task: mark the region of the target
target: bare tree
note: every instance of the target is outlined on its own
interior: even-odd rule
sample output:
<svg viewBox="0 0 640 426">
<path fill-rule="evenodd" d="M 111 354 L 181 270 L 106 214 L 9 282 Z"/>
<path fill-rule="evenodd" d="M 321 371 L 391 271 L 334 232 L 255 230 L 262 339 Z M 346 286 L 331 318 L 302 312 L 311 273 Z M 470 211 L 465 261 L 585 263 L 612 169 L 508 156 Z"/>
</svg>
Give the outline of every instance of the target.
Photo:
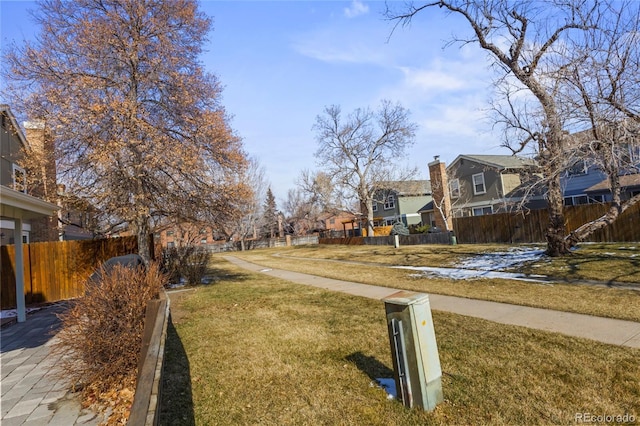
<svg viewBox="0 0 640 426">
<path fill-rule="evenodd" d="M 327 173 L 323 171 L 312 172 L 305 170 L 300 173 L 300 175 L 295 183 L 308 202 L 323 212 L 328 213 L 334 213 L 338 211 L 343 211 L 347 209 L 343 195 L 338 189 L 334 183 L 331 176 Z"/>
<path fill-rule="evenodd" d="M 147 261 L 150 256 L 148 237 L 154 221 L 165 217 L 190 219 L 206 210 L 224 210 L 229 190 L 225 175 L 245 162 L 239 139 L 230 129 L 224 108 L 220 104 L 221 87 L 216 77 L 205 72 L 199 58 L 212 22 L 199 11 L 195 0 L 159 1 L 115 0 L 111 1 L 87 0 L 72 1 L 42 0 L 34 16 L 41 29 L 37 42 L 11 48 L 5 58 L 4 74 L 10 82 L 14 102 L 32 118 L 45 121 L 55 136 L 58 172 L 69 191 L 87 200 L 102 213 L 103 219 L 113 225 L 126 222 L 137 235 L 140 253 Z"/>
<path fill-rule="evenodd" d="M 244 192 L 236 191 L 233 200 L 229 200 L 229 208 L 223 211 L 209 212 L 209 221 L 213 222 L 216 229 L 223 233 L 228 241 L 235 239 L 240 241 L 241 250 L 245 251 L 247 238 L 257 238 L 257 230 L 261 225 L 261 221 L 263 217 L 262 203 L 266 196 L 267 185 L 263 169 L 255 158 L 250 158 L 247 166 L 236 176 L 237 184 L 244 186 Z"/>
<path fill-rule="evenodd" d="M 324 212 L 318 203 L 314 202 L 313 198 L 309 197 L 299 188 L 289 189 L 285 202 L 284 207 L 285 220 L 289 231 L 293 232 L 294 235 L 306 235 L 322 226 L 321 218 Z"/>
<path fill-rule="evenodd" d="M 443 9 L 449 14 L 463 18 L 471 26 L 472 34 L 467 37 L 455 37 L 451 43 L 476 43 L 490 54 L 497 76 L 496 87 L 503 90 L 497 121 L 505 124 L 507 139 L 505 144 L 516 153 L 529 149 L 537 156 L 546 189 L 549 217 L 549 224 L 546 231 L 547 253 L 552 256 L 568 254 L 571 245 L 588 234 L 587 230 L 569 236 L 565 227 L 561 176 L 566 167 L 565 156 L 573 147 L 569 130 L 576 125 L 576 117 L 571 112 L 571 107 L 577 104 L 580 111 L 585 111 L 586 105 L 597 99 L 590 93 L 575 89 L 576 83 L 594 71 L 587 64 L 596 65 L 590 49 L 596 48 L 599 52 L 622 52 L 637 63 L 638 42 L 630 42 L 638 33 L 638 3 L 630 2 L 569 0 L 565 1 L 493 0 L 443 0 L 417 4 L 412 3 L 399 12 L 387 10 L 387 17 L 403 25 L 409 24 L 420 12 L 434 8 Z M 629 91 L 637 90 L 637 72 L 621 71 L 622 60 L 618 64 L 597 60 L 598 71 L 609 76 L 613 88 L 619 85 Z M 638 97 L 614 97 L 622 103 L 615 108 L 629 113 L 630 105 L 638 105 Z M 619 173 L 614 167 L 608 170 L 610 175 Z M 577 92 L 587 96 L 581 99 Z M 616 39 L 621 42 L 614 48 Z M 604 222 L 611 222 L 612 216 Z M 610 56 L 606 53 L 601 58 Z"/>
<path fill-rule="evenodd" d="M 345 210 L 342 206 L 342 196 L 332 181 L 331 176 L 322 171 L 312 172 L 308 170 L 302 170 L 296 181 L 296 188 L 289 190 L 285 202 L 284 211 L 289 229 L 296 235 L 305 235 L 314 230 L 323 229 L 324 225 L 323 216 Z"/>
<path fill-rule="evenodd" d="M 335 186 L 345 194 L 351 195 L 358 201 L 363 217 L 367 217 L 367 227 L 368 235 L 373 235 L 373 203 L 375 195 L 384 188 L 385 182 L 407 180 L 414 176 L 417 171 L 404 169 L 399 165 L 406 150 L 413 142 L 417 125 L 409 121 L 409 111 L 398 104 L 394 105 L 385 99 L 376 111 L 359 108 L 343 119 L 340 106 L 325 107 L 324 114 L 317 117 L 314 127 L 319 148 L 315 155 L 320 161 L 325 172 L 331 176 Z"/>
</svg>

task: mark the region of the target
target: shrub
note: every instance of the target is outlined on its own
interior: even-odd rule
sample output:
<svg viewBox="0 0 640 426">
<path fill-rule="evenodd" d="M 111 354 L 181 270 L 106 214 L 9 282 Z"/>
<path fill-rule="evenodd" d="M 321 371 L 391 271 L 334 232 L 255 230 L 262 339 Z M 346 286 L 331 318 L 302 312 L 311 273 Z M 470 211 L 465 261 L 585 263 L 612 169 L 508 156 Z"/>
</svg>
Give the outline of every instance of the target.
<svg viewBox="0 0 640 426">
<path fill-rule="evenodd" d="M 210 252 L 204 248 L 192 245 L 186 245 L 184 246 L 174 247 L 168 248 L 163 250 L 162 259 L 163 270 L 168 274 L 172 282 L 179 282 L 183 277 L 189 285 L 193 285 L 200 284 L 205 275 L 211 256 Z"/>
<path fill-rule="evenodd" d="M 428 233 L 428 232 L 431 227 L 428 225 L 423 225 L 419 224 L 421 225 L 412 225 L 409 227 L 410 231 L 411 234 L 415 234 Z"/>
<path fill-rule="evenodd" d="M 166 282 L 166 276 L 161 273 L 158 264 L 152 263 L 146 268 L 131 269 L 118 265 L 109 270 L 101 268 L 101 276 L 97 281 L 87 280 L 85 295 L 74 302 L 71 308 L 61 315 L 62 325 L 54 350 L 62 356 L 59 363 L 60 372 L 64 378 L 71 380 L 73 387 L 82 390 L 84 402 L 101 402 L 101 398 L 112 398 L 125 389 L 132 399 L 143 335 L 146 305 L 148 301 L 158 296 Z M 112 406 L 114 401 L 108 401 Z"/>
</svg>

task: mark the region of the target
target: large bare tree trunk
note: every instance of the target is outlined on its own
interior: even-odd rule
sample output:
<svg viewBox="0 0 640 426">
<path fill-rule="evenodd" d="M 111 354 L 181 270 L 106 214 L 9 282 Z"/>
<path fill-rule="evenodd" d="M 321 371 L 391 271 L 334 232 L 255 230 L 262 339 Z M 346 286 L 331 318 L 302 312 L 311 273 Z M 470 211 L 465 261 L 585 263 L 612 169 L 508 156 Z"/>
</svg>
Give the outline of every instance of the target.
<svg viewBox="0 0 640 426">
<path fill-rule="evenodd" d="M 147 264 L 152 260 L 151 256 L 150 239 L 150 229 L 149 222 L 148 218 L 138 218 L 136 221 L 136 231 L 138 246 L 138 253 Z"/>
</svg>

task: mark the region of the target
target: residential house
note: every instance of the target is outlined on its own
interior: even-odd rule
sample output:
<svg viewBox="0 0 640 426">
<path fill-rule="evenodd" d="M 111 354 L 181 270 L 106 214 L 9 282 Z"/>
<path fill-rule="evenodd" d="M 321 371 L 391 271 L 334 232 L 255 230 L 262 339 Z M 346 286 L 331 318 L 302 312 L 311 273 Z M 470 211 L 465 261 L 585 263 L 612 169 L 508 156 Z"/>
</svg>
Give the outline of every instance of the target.
<svg viewBox="0 0 640 426">
<path fill-rule="evenodd" d="M 32 121 L 24 122 L 24 134 L 7 104 L 2 106 L 2 145 L 1 184 L 24 192 L 58 206 L 58 217 L 41 217 L 24 224 L 23 242 L 88 239 L 93 238 L 94 234 L 88 230 L 94 223 L 92 211 L 85 202 L 66 192 L 63 185 L 57 185 L 56 169 L 54 153 L 54 141 L 44 122 L 40 121 Z M 9 235 L 10 222 L 2 222 L 3 234 Z M 2 238 L 2 244 L 12 244 L 12 237 Z"/>
<path fill-rule="evenodd" d="M 154 240 L 155 244 L 159 244 L 162 248 L 170 248 L 190 245 L 203 246 L 225 240 L 222 236 L 218 235 L 216 231 L 210 226 L 184 222 L 186 223 L 164 225 L 156 229 L 154 233 Z"/>
<path fill-rule="evenodd" d="M 621 192 L 620 197 L 623 202 L 639 194 L 640 194 L 640 174 L 637 173 L 633 174 L 620 175 L 620 182 Z M 610 201 L 611 197 L 611 188 L 609 180 L 605 179 L 600 182 L 586 189 L 585 193 L 589 202 L 595 202 Z"/>
<path fill-rule="evenodd" d="M 570 163 L 561 178 L 561 182 L 564 198 L 564 204 L 568 206 L 575 205 L 609 202 L 612 198 L 608 177 L 594 162 L 589 160 L 589 151 L 582 148 L 590 146 L 591 130 L 574 133 L 567 155 Z M 640 145 L 638 141 L 638 133 L 637 125 L 631 123 L 627 137 L 615 144 L 615 155 L 621 163 L 621 169 L 619 170 L 622 202 L 638 193 L 638 188 L 640 165 Z"/>
<path fill-rule="evenodd" d="M 564 198 L 564 205 L 569 206 L 598 203 L 610 200 L 610 190 L 608 197 L 606 193 L 591 194 L 587 194 L 588 189 L 606 180 L 606 174 L 601 171 L 598 167 L 586 164 L 584 160 L 579 160 L 565 170 L 561 177 L 561 186 Z"/>
<path fill-rule="evenodd" d="M 423 220 L 418 210 L 432 199 L 432 192 L 430 180 L 408 180 L 406 181 L 392 181 L 382 183 L 374 198 L 373 206 L 374 226 L 389 226 L 401 221 L 405 226 L 416 225 L 420 224 Z"/>
<path fill-rule="evenodd" d="M 56 216 L 57 205 L 30 195 L 26 171 L 20 164 L 24 154 L 29 148 L 27 141 L 8 105 L 0 105 L 0 198 L 1 244 L 15 244 L 15 266 L 12 270 L 11 265 L 0 265 L 3 276 L 15 276 L 16 295 L 23 295 L 16 298 L 18 323 L 26 321 L 26 313 L 24 291 L 24 271 L 23 242 L 29 242 L 33 221 Z"/>
<path fill-rule="evenodd" d="M 324 237 L 341 237 L 362 236 L 361 227 L 361 221 L 360 216 L 349 212 L 343 211 L 344 212 L 332 213 L 328 213 L 320 219 L 324 222 L 324 230 L 320 233 Z"/>
<path fill-rule="evenodd" d="M 25 165 L 25 155 L 33 155 L 39 147 L 37 140 L 35 146 L 28 140 L 8 105 L 2 104 L 0 108 L 1 119 L 0 166 L 0 185 L 27 196 L 20 195 L 21 199 L 28 200 L 37 204 L 41 201 L 45 201 L 47 212 L 51 206 L 56 210 L 55 197 L 50 197 L 51 193 L 45 192 L 46 185 L 51 183 L 49 179 L 43 178 L 38 180 L 29 178 L 30 171 Z M 53 240 L 57 239 L 58 234 L 57 229 L 56 217 L 49 215 L 38 215 L 22 223 L 22 239 L 24 243 Z M 0 244 L 15 244 L 14 232 L 15 228 L 14 221 L 3 214 L 0 224 Z M 10 197 L 13 192 L 6 192 L 2 196 Z"/>
<path fill-rule="evenodd" d="M 448 192 L 450 199 L 450 214 L 445 214 L 447 219 L 451 217 L 476 216 L 508 211 L 521 204 L 530 209 L 542 208 L 546 206 L 546 201 L 541 193 L 527 193 L 528 184 L 536 178 L 537 163 L 532 159 L 508 155 L 460 155 L 447 167 L 430 167 L 430 174 L 445 171 L 446 176 L 438 176 L 430 175 L 431 181 L 447 182 Z M 441 214 L 433 203 L 423 206 L 420 210 L 424 223 L 434 225 Z M 438 204 L 447 197 L 439 197 L 433 201 Z"/>
</svg>

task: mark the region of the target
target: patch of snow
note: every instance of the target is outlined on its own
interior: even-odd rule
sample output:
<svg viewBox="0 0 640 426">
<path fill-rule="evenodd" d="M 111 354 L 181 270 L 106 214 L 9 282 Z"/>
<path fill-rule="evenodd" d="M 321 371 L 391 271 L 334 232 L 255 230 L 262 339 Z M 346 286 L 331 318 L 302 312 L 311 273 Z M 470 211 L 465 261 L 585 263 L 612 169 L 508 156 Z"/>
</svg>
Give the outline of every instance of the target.
<svg viewBox="0 0 640 426">
<path fill-rule="evenodd" d="M 166 286 L 170 289 L 181 288 L 185 286 L 185 283 L 181 283 L 183 282 L 179 283 L 170 283 Z"/>
<path fill-rule="evenodd" d="M 538 261 L 544 256 L 544 250 L 539 248 L 523 248 L 517 247 L 511 249 L 506 252 L 500 252 L 486 253 L 478 256 L 474 256 L 463 260 L 457 265 L 464 269 L 472 269 L 490 271 L 498 271 L 521 265 L 528 262 Z"/>
<path fill-rule="evenodd" d="M 504 252 L 493 252 L 467 258 L 459 262 L 457 267 L 448 268 L 444 267 L 424 267 L 402 266 L 392 266 L 394 268 L 414 270 L 422 273 L 413 276 L 421 276 L 442 277 L 459 280 L 464 279 L 491 278 L 497 278 L 539 282 L 546 282 L 544 275 L 531 275 L 520 273 L 504 272 L 505 269 L 516 267 L 526 263 L 538 261 L 544 256 L 544 250 L 538 247 L 528 248 L 516 247 Z"/>
<path fill-rule="evenodd" d="M 8 310 L 1 310 L 0 313 L 0 318 L 3 318 L 1 319 L 16 317 L 17 315 L 17 310 L 15 309 L 12 309 Z M 28 314 L 32 312 L 40 310 L 42 308 L 26 308 L 26 313 Z"/>
<path fill-rule="evenodd" d="M 273 270 L 269 268 L 266 268 L 259 271 L 260 272 L 267 272 Z"/>
<path fill-rule="evenodd" d="M 484 278 L 498 278 L 537 282 L 546 282 L 544 275 L 530 275 L 519 273 L 513 273 L 480 269 L 449 268 L 431 267 L 393 266 L 392 268 L 413 270 L 422 272 L 419 276 L 443 277 L 458 280 Z"/>
</svg>

